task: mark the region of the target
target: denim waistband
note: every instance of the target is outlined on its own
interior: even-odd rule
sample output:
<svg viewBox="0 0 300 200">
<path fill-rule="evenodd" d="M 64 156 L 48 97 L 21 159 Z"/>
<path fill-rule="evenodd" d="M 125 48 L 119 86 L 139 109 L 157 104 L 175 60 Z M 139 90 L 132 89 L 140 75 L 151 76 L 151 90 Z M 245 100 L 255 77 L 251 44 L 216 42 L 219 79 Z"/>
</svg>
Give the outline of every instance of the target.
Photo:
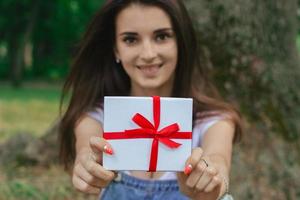
<svg viewBox="0 0 300 200">
<path fill-rule="evenodd" d="M 143 190 L 149 192 L 164 192 L 177 191 L 179 190 L 179 186 L 178 185 L 177 180 L 147 180 L 128 175 L 124 173 L 120 172 L 119 171 L 118 176 L 114 181 L 114 182 L 122 184 L 128 187 L 131 187 L 136 189 Z"/>
</svg>

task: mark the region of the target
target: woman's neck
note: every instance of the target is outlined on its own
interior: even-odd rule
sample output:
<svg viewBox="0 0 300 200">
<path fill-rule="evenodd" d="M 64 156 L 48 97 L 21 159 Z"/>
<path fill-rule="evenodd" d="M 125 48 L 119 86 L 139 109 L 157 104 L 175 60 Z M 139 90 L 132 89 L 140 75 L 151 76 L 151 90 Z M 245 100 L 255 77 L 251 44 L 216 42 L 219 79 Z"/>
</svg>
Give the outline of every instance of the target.
<svg viewBox="0 0 300 200">
<path fill-rule="evenodd" d="M 159 88 L 146 88 L 136 87 L 132 84 L 131 90 L 130 93 L 131 96 L 155 96 L 168 97 L 172 96 L 172 86 L 168 86 Z"/>
<path fill-rule="evenodd" d="M 132 97 L 133 96 L 154 96 L 169 97 L 171 96 L 171 92 L 167 91 L 159 90 L 145 89 L 141 90 L 137 89 L 132 89 L 130 93 Z"/>
</svg>

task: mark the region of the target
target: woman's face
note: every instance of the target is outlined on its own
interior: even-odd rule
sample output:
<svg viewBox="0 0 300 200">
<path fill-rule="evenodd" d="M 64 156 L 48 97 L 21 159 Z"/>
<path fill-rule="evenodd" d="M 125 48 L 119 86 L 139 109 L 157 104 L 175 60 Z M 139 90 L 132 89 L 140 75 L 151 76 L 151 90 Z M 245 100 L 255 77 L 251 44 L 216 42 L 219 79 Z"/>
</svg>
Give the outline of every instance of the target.
<svg viewBox="0 0 300 200">
<path fill-rule="evenodd" d="M 177 63 L 177 54 L 178 52 L 175 33 L 174 33 L 170 18 L 163 10 L 158 7 L 138 4 L 132 4 L 121 11 L 116 18 L 116 37 L 115 56 L 120 60 L 123 67 L 131 79 L 131 83 L 132 89 L 147 89 L 154 90 L 167 88 L 171 91 L 175 74 L 175 70 Z"/>
</svg>

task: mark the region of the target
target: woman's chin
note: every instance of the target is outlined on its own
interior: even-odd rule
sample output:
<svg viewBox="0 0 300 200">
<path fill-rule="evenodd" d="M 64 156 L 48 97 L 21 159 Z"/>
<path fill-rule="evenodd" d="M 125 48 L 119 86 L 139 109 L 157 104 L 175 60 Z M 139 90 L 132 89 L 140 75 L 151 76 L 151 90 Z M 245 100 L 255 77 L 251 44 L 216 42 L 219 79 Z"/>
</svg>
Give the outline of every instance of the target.
<svg viewBox="0 0 300 200">
<path fill-rule="evenodd" d="M 162 88 L 162 84 L 158 83 L 160 82 L 154 81 L 143 81 L 137 84 L 135 84 L 135 88 L 141 91 L 146 91 L 144 92 L 150 91 L 148 92 L 154 91 L 158 91 Z"/>
</svg>

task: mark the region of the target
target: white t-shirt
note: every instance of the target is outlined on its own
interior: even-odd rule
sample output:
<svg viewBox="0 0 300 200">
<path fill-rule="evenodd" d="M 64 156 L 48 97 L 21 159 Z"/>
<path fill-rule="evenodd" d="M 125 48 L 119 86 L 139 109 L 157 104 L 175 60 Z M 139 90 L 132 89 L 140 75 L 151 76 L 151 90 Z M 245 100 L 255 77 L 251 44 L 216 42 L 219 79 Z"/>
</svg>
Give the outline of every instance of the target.
<svg viewBox="0 0 300 200">
<path fill-rule="evenodd" d="M 211 126 L 225 118 L 221 116 L 213 116 L 202 120 L 200 123 L 195 124 L 194 128 L 193 126 L 192 137 L 192 148 L 198 147 L 201 146 L 202 142 L 202 139 L 204 135 Z M 95 109 L 97 110 L 88 113 L 89 116 L 99 122 L 102 126 L 103 128 L 104 114 L 104 113 L 102 109 L 100 108 Z M 172 180 L 176 179 L 176 172 L 166 172 L 158 179 L 161 180 Z M 129 170 L 124 173 L 130 174 Z"/>
</svg>

